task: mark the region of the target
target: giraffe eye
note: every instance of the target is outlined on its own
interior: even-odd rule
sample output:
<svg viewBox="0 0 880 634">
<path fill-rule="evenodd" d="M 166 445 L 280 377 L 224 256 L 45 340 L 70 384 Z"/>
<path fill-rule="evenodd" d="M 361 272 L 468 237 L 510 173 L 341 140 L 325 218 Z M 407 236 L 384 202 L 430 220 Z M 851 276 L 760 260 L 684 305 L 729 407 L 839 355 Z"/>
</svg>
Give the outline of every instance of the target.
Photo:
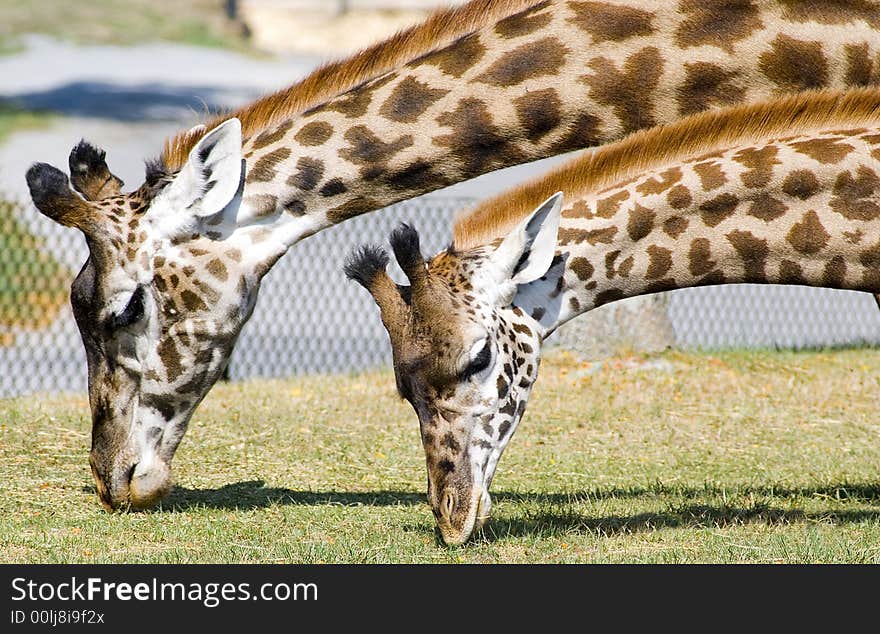
<svg viewBox="0 0 880 634">
<path fill-rule="evenodd" d="M 113 315 L 107 320 L 106 328 L 110 331 L 114 331 L 135 324 L 143 318 L 144 312 L 144 286 L 138 286 L 125 308 L 120 312 Z"/>
<path fill-rule="evenodd" d="M 462 379 L 466 379 L 484 370 L 489 366 L 491 359 L 491 347 L 489 341 L 486 339 L 486 343 L 468 365 L 462 374 Z"/>
</svg>

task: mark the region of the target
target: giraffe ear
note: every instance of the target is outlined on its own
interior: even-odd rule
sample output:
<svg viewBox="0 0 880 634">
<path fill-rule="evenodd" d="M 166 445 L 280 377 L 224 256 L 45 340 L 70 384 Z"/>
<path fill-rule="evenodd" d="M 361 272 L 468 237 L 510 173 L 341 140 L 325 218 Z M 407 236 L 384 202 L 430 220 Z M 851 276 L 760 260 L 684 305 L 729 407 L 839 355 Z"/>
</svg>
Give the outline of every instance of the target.
<svg viewBox="0 0 880 634">
<path fill-rule="evenodd" d="M 169 206 L 178 211 L 187 210 L 192 215 L 198 217 L 211 216 L 223 210 L 236 196 L 240 189 L 244 174 L 242 156 L 241 124 L 237 118 L 231 118 L 207 133 L 192 149 L 186 163 L 168 187 L 167 194 Z"/>
<path fill-rule="evenodd" d="M 533 281 L 544 275 L 550 267 L 556 251 L 557 236 L 563 197 L 562 192 L 558 192 L 545 201 L 516 227 L 502 242 L 490 257 L 490 266 L 493 270 L 495 281 L 500 284 L 511 282 L 515 285 L 522 285 Z"/>
</svg>

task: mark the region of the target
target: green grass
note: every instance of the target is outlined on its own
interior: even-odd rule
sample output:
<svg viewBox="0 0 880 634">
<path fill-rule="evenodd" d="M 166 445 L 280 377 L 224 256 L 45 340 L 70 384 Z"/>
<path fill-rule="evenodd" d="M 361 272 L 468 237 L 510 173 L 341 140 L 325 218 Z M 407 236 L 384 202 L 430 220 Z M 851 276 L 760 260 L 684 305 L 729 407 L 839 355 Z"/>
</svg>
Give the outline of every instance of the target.
<svg viewBox="0 0 880 634">
<path fill-rule="evenodd" d="M 218 0 L 189 0 L 182 2 L 171 0 L 90 0 L 86 2 L 67 2 L 60 0 L 4 0 L 0 5 L 0 53 L 20 50 L 20 35 L 28 33 L 38 33 L 81 44 L 133 44 L 158 40 L 171 41 L 202 46 L 219 47 L 247 50 L 248 44 L 240 26 L 229 22 L 223 11 L 223 3 Z"/>
<path fill-rule="evenodd" d="M 0 561 L 11 562 L 880 562 L 880 427 L 876 407 L 880 376 L 880 350 L 840 350 L 802 353 L 775 352 L 669 353 L 656 357 L 611 360 L 598 371 L 558 353 L 546 359 L 525 420 L 502 460 L 493 487 L 495 504 L 489 528 L 463 548 L 438 546 L 425 497 L 424 460 L 413 411 L 395 396 L 391 372 L 380 371 L 358 375 L 219 385 L 199 408 L 175 461 L 178 487 L 157 511 L 108 515 L 98 505 L 86 460 L 90 435 L 85 395 L 0 400 Z"/>
</svg>

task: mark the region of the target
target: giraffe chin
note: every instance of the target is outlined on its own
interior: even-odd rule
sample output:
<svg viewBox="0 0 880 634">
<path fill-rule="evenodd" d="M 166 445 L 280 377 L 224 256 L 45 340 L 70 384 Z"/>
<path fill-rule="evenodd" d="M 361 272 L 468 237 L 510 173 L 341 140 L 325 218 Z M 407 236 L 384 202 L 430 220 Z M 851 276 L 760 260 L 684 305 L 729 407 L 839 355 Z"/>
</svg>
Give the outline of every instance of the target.
<svg viewBox="0 0 880 634">
<path fill-rule="evenodd" d="M 129 503 L 131 508 L 135 510 L 143 510 L 153 507 L 170 492 L 173 483 L 170 466 L 164 461 L 156 459 L 138 463 L 134 469 L 129 486 Z"/>
</svg>

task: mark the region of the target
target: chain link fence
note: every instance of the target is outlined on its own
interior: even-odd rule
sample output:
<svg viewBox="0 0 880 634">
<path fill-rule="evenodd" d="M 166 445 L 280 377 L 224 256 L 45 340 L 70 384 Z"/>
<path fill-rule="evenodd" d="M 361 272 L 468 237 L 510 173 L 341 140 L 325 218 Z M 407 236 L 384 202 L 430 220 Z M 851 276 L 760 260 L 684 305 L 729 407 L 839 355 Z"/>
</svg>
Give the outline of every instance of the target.
<svg viewBox="0 0 880 634">
<path fill-rule="evenodd" d="M 371 296 L 342 273 L 343 260 L 355 246 L 368 242 L 386 245 L 389 232 L 400 222 L 410 222 L 419 229 L 425 253 L 434 253 L 449 243 L 453 214 L 473 201 L 429 197 L 396 205 L 381 212 L 365 215 L 306 239 L 291 249 L 266 276 L 254 314 L 243 330 L 229 366 L 232 381 L 252 377 L 281 377 L 299 374 L 349 372 L 390 363 L 390 346 Z M 88 253 L 78 231 L 59 228 L 29 206 L 0 202 L 0 398 L 32 392 L 85 391 L 86 385 L 85 355 L 68 304 L 68 285 Z M 675 345 L 685 348 L 763 347 L 792 348 L 880 344 L 880 312 L 870 294 L 792 286 L 733 285 L 673 291 L 654 301 L 666 313 Z M 605 306 L 573 321 L 562 335 L 550 338 L 575 348 L 580 340 L 618 337 L 646 328 L 641 298 Z"/>
</svg>

